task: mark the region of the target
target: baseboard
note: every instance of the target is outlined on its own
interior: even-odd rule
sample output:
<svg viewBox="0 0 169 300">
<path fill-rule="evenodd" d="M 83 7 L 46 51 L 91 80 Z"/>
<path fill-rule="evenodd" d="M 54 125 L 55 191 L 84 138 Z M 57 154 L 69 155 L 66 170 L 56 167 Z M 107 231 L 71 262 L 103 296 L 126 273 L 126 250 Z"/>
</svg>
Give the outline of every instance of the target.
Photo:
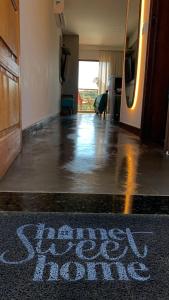
<svg viewBox="0 0 169 300">
<path fill-rule="evenodd" d="M 124 129 L 131 132 L 136 135 L 139 136 L 141 136 L 141 129 L 135 127 L 121 122 L 119 122 L 119 126 Z"/>
<path fill-rule="evenodd" d="M 60 114 L 56 114 L 51 116 L 50 116 L 39 121 L 33 124 L 27 128 L 22 131 L 22 134 L 23 138 L 37 134 L 38 131 L 44 129 L 44 127 L 45 127 L 55 120 L 58 119 L 59 115 Z"/>
</svg>

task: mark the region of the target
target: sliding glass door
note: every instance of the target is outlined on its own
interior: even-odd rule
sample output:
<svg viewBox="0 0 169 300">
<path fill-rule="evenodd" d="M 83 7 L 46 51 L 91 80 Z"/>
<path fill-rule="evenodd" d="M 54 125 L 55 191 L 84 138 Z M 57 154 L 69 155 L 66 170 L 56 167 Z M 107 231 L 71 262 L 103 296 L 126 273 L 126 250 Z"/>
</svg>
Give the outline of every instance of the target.
<svg viewBox="0 0 169 300">
<path fill-rule="evenodd" d="M 78 112 L 94 112 L 94 102 L 98 94 L 98 80 L 99 66 L 99 62 L 97 61 L 79 61 L 79 76 L 78 105 Z"/>
</svg>

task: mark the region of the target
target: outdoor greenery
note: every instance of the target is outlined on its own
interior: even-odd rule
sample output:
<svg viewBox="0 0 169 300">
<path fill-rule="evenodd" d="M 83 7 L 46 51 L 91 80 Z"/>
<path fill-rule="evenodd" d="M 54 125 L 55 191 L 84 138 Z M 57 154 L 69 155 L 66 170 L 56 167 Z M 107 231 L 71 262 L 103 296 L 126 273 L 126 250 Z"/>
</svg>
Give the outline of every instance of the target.
<svg viewBox="0 0 169 300">
<path fill-rule="evenodd" d="M 79 111 L 94 111 L 94 102 L 96 98 L 98 95 L 98 90 L 94 90 L 86 89 L 84 90 L 79 90 L 79 104 L 78 102 Z"/>
</svg>

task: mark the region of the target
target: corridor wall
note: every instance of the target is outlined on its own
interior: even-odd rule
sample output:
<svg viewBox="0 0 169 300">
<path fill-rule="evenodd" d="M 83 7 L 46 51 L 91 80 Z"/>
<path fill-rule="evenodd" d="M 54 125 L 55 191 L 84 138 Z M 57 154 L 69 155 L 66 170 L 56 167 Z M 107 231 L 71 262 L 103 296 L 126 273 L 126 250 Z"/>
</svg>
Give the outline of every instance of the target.
<svg viewBox="0 0 169 300">
<path fill-rule="evenodd" d="M 59 79 L 60 39 L 61 32 L 59 28 L 57 28 L 55 17 L 53 11 L 53 0 L 22 0 L 20 3 L 20 33 L 21 55 L 20 61 L 21 65 L 21 89 L 22 111 L 22 128 L 24 129 L 39 121 L 55 114 L 59 114 L 60 108 L 60 101 L 61 87 Z"/>
</svg>

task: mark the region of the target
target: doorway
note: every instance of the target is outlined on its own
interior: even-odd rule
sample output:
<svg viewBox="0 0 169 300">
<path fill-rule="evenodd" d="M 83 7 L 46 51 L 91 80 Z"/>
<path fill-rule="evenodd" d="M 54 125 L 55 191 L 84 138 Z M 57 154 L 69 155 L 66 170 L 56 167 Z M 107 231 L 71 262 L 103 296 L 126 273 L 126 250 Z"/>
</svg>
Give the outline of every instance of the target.
<svg viewBox="0 0 169 300">
<path fill-rule="evenodd" d="M 78 90 L 78 112 L 85 113 L 85 112 L 89 113 L 93 113 L 94 111 L 94 102 L 95 100 L 98 95 L 98 86 L 99 66 L 99 62 L 97 61 L 84 61 L 80 60 L 79 63 L 79 69 Z"/>
</svg>

